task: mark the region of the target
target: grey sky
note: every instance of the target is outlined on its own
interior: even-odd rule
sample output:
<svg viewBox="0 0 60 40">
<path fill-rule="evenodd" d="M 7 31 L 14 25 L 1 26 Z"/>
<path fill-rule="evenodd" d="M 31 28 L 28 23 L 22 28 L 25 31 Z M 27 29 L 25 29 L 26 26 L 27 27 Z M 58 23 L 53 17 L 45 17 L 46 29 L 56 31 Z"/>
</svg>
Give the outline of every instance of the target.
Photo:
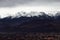
<svg viewBox="0 0 60 40">
<path fill-rule="evenodd" d="M 41 5 L 48 5 L 52 6 L 50 5 L 55 6 L 60 6 L 60 0 L 0 0 L 0 7 L 11 7 L 19 5 L 25 5 L 27 6 L 34 5 L 32 6 L 36 5 L 34 6 L 38 5 L 40 6 Z"/>
</svg>

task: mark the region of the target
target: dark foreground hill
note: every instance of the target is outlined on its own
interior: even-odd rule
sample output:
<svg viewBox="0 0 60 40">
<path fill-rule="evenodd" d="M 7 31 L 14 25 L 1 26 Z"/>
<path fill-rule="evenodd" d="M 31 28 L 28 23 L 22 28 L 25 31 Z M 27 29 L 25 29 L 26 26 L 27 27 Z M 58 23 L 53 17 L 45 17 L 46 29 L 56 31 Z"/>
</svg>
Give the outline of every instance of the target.
<svg viewBox="0 0 60 40">
<path fill-rule="evenodd" d="M 60 32 L 60 16 L 50 16 L 46 14 L 43 15 L 41 16 L 42 15 L 30 17 L 22 16 L 18 18 L 14 18 L 12 19 L 11 17 L 7 17 L 3 19 L 0 19 L 0 31 L 3 32 Z"/>
<path fill-rule="evenodd" d="M 21 32 L 19 33 L 0 33 L 0 40 L 60 40 L 60 33 L 47 33 L 35 32 Z"/>
</svg>

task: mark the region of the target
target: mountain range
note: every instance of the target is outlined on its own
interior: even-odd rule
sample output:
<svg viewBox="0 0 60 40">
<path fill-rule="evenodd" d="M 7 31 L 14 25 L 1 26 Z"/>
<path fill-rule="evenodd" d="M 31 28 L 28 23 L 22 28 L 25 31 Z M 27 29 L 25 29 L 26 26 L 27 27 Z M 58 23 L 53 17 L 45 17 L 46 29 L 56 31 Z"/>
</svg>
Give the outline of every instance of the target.
<svg viewBox="0 0 60 40">
<path fill-rule="evenodd" d="M 58 13 L 54 16 L 50 16 L 44 13 L 45 12 L 39 12 L 43 15 L 33 16 L 29 16 L 31 17 L 24 16 L 12 18 L 11 16 L 3 18 L 0 18 L 0 32 L 60 32 L 60 14 L 59 16 L 60 13 Z"/>
</svg>

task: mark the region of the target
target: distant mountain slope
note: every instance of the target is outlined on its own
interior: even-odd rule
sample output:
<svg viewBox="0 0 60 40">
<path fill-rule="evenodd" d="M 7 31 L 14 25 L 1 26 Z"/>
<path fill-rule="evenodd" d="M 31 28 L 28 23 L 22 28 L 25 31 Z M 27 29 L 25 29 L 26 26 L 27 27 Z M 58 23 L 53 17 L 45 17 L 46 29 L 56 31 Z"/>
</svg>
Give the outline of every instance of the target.
<svg viewBox="0 0 60 40">
<path fill-rule="evenodd" d="M 50 16 L 46 14 L 44 14 L 42 15 L 30 17 L 22 16 L 18 18 L 14 18 L 12 19 L 11 17 L 7 17 L 3 19 L 0 19 L 0 31 L 7 32 L 20 32 L 18 31 L 27 32 L 60 32 L 60 15 L 56 16 Z"/>
</svg>

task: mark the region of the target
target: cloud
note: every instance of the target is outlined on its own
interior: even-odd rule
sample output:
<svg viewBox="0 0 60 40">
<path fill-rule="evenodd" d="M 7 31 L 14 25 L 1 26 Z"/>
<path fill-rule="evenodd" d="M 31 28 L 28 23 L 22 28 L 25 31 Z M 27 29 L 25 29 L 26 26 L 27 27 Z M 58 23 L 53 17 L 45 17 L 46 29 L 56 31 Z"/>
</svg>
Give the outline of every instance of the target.
<svg viewBox="0 0 60 40">
<path fill-rule="evenodd" d="M 38 5 L 49 4 L 53 4 L 60 2 L 60 0 L 0 0 L 0 7 L 8 7 L 20 5 L 35 5 L 40 4 Z M 58 4 L 59 5 L 60 3 Z M 57 5 L 57 4 L 56 4 L 56 5 Z"/>
<path fill-rule="evenodd" d="M 0 0 L 0 7 L 4 7 L 11 6 L 19 5 L 23 5 L 28 3 L 33 0 Z"/>
</svg>

